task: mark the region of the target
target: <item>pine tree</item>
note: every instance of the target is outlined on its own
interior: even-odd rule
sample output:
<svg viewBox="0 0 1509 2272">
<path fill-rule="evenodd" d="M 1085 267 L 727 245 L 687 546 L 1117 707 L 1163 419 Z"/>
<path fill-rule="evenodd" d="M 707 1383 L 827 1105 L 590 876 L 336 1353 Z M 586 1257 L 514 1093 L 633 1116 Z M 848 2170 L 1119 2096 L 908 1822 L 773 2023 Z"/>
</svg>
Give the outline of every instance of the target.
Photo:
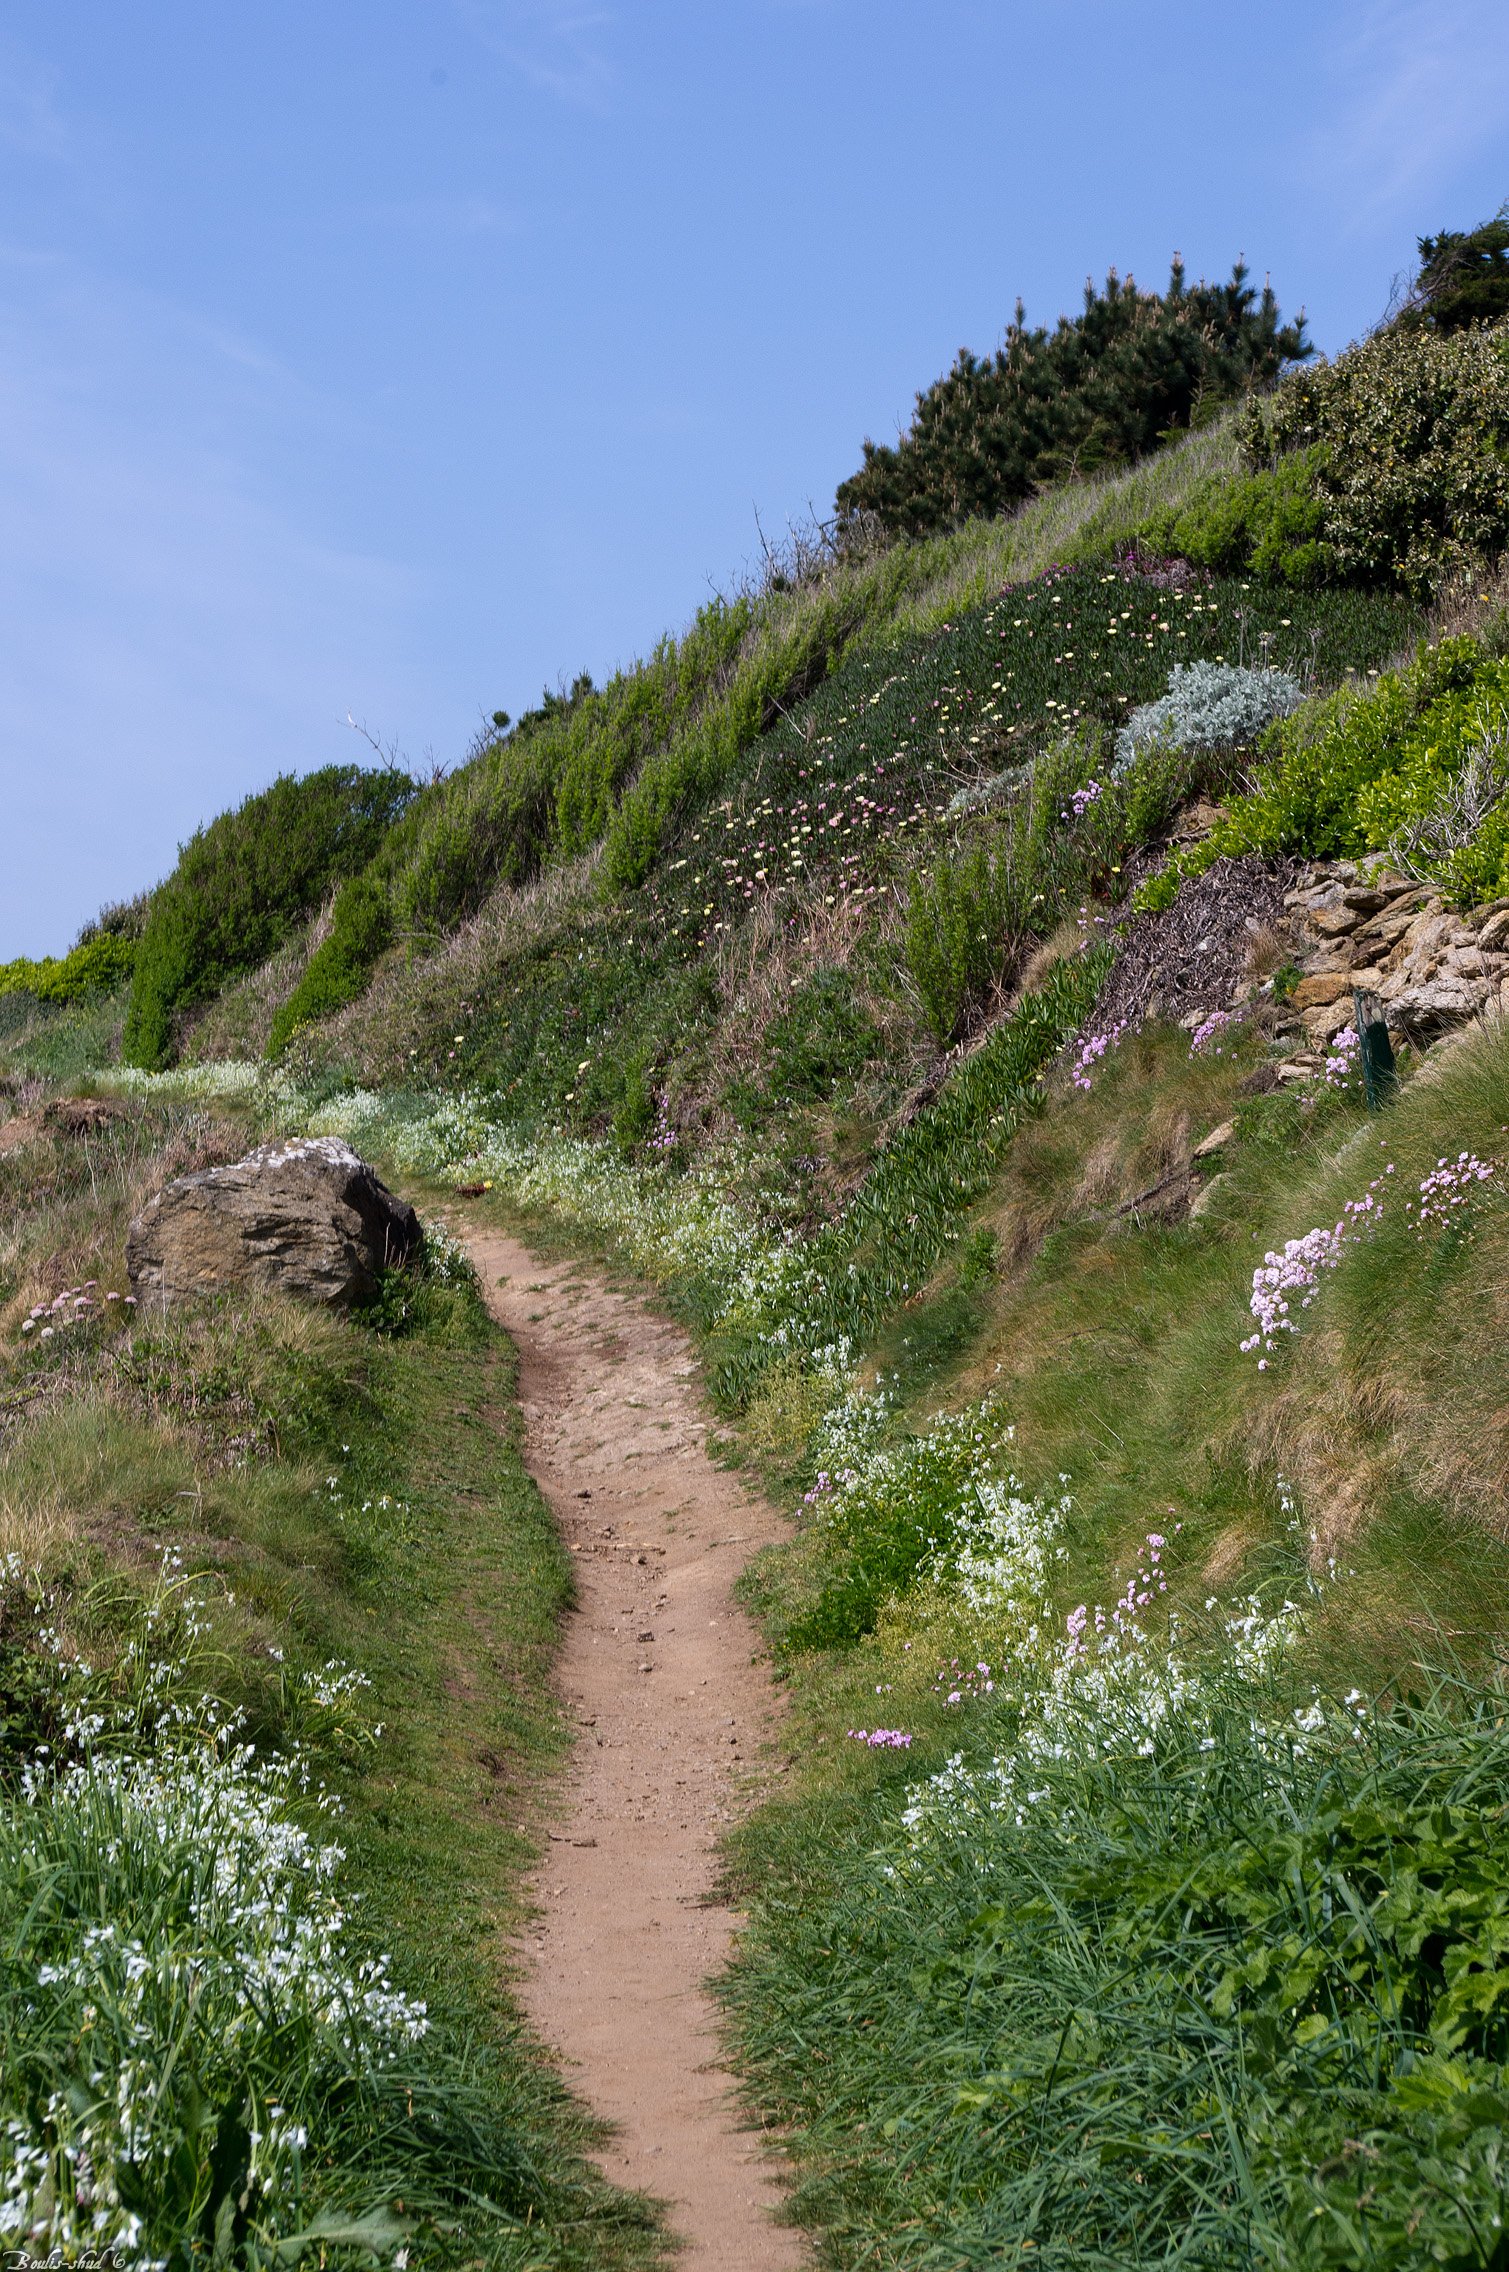
<svg viewBox="0 0 1509 2272">
<path fill-rule="evenodd" d="M 1182 261 L 1175 256 L 1166 293 L 1145 293 L 1112 270 L 1102 290 L 1086 282 L 1083 312 L 1048 329 L 1028 329 L 1020 300 L 1000 351 L 984 359 L 962 349 L 951 371 L 918 397 L 913 424 L 894 447 L 865 440 L 863 467 L 836 492 L 840 516 L 873 515 L 892 534 L 922 535 L 977 515 L 1012 509 L 1050 478 L 1133 461 L 1165 435 L 1199 420 L 1216 406 L 1274 378 L 1283 364 L 1309 355 L 1303 316 L 1284 326 L 1270 285 L 1257 292 L 1240 261 L 1225 284 L 1187 286 Z"/>
<path fill-rule="evenodd" d="M 1470 232 L 1444 231 L 1417 239 L 1420 267 L 1411 295 L 1399 319 L 1402 326 L 1444 335 L 1509 316 L 1509 205 L 1507 201 L 1491 219 Z"/>
</svg>

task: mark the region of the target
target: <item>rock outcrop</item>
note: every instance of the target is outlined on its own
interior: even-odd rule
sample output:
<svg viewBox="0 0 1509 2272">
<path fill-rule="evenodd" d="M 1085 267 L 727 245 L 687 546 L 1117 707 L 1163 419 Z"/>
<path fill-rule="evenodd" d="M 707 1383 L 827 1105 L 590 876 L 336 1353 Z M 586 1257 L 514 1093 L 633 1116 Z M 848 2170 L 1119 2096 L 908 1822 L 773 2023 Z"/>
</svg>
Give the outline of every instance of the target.
<svg viewBox="0 0 1509 2272">
<path fill-rule="evenodd" d="M 1306 868 L 1285 898 L 1303 975 L 1290 1000 L 1312 1044 L 1322 1046 L 1352 1020 L 1354 987 L 1380 997 L 1391 1028 L 1422 1047 L 1491 1007 L 1509 1007 L 1509 900 L 1499 899 L 1463 914 L 1448 910 L 1438 892 L 1387 873 L 1364 874 L 1349 862 Z"/>
<path fill-rule="evenodd" d="M 129 1226 L 127 1272 L 140 1299 L 168 1303 L 248 1287 L 268 1287 L 342 1310 L 374 1299 L 383 1269 L 409 1260 L 422 1250 L 422 1232 L 413 1209 L 390 1193 L 369 1166 L 340 1138 L 302 1138 L 263 1146 L 240 1161 L 178 1178 L 152 1200 Z"/>
</svg>

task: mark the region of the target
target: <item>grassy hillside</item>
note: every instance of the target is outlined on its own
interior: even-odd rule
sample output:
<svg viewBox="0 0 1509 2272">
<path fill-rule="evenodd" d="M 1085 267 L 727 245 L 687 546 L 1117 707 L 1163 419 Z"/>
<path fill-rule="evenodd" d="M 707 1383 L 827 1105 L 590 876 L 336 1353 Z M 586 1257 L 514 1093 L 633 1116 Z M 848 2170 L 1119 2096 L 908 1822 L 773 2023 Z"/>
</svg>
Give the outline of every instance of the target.
<svg viewBox="0 0 1509 2272">
<path fill-rule="evenodd" d="M 415 1915 L 504 1915 L 516 1831 L 464 1856 L 456 1840 L 459 1740 L 435 1678 L 472 1553 L 513 1572 L 511 1662 L 541 1665 L 563 1582 L 551 1538 L 510 1460 L 443 1418 L 498 1396 L 504 1363 L 461 1276 L 396 1287 L 383 1318 L 332 1328 L 274 1313 L 149 1330 L 106 1304 L 130 1195 L 257 1125 L 342 1132 L 393 1174 L 605 1254 L 654 1283 L 696 1330 L 731 1445 L 797 1519 L 747 1582 L 794 1700 L 802 1773 L 740 1836 L 732 1862 L 754 1922 L 725 1993 L 750 2095 L 792 2138 L 802 2211 L 833 2266 L 1483 2266 L 1502 2262 L 1509 1855 L 1499 1670 L 1509 1610 L 1504 1518 L 1509 1033 L 1499 1009 L 1414 1024 L 1392 995 L 1399 1084 L 1367 1093 L 1354 1048 L 1303 1019 L 1352 985 L 1346 893 L 1404 911 L 1357 983 L 1387 987 L 1406 924 L 1451 935 L 1452 969 L 1478 982 L 1507 926 L 1509 435 L 1496 424 L 1509 335 L 1391 332 L 1121 474 L 1047 490 L 1018 514 L 913 542 L 807 551 L 600 691 L 583 682 L 410 800 L 363 863 L 288 920 L 272 953 L 175 1026 L 176 1070 L 116 1066 L 120 996 L 0 999 L 0 1044 L 20 1123 L 4 1278 L 6 1457 L 27 1516 L 13 1584 L 50 1587 L 112 1713 L 129 1711 L 131 1619 L 159 1536 L 238 1596 L 216 1612 L 217 1683 L 274 1758 L 300 1743 L 351 1791 L 353 1854 L 405 1984 L 424 1974 Z M 476 2253 L 509 2264 L 521 2210 L 550 2262 L 636 2262 L 649 2228 L 572 2162 L 582 2127 L 515 2037 L 479 2030 L 495 2103 Z M 413 2044 L 438 2111 L 402 2212 L 441 2263 L 474 2086 L 459 2046 L 485 1992 L 486 1937 L 433 1987 L 436 2024 Z M 309 2214 L 398 2214 L 388 2118 L 339 2080 Z M 290 1684 L 333 1656 L 369 1674 L 398 1749 L 292 1711 Z M 521 1789 L 559 1740 L 545 1706 L 498 1695 Z M 33 1649 L 14 1685 L 21 1750 L 57 1721 L 61 1688 Z M 457 1555 L 449 1466 L 495 1502 L 499 1526 Z M 105 1134 L 36 1116 L 79 1087 L 116 1100 Z M 215 2226 L 219 2167 L 206 2143 L 193 2214 Z M 1301 871 L 1324 886 L 1310 932 L 1285 904 Z"/>
<path fill-rule="evenodd" d="M 0 2231 L 122 2247 L 128 2261 L 367 2261 L 406 2246 L 413 2264 L 633 2266 L 656 2256 L 650 2218 L 601 2184 L 579 2158 L 591 2134 L 500 1998 L 500 1961 L 536 1819 L 535 1788 L 563 1744 L 544 1676 L 569 1583 L 564 1554 L 506 1431 L 512 1358 L 443 1242 L 430 1275 L 382 1317 L 343 1324 L 267 1299 L 149 1324 L 132 1315 L 121 1256 L 126 1217 L 164 1178 L 240 1154 L 246 1123 L 197 1106 L 143 1105 L 101 1117 L 46 1113 L 32 1083 L 0 1135 L 4 1273 L 31 1322 L 9 1304 L 0 1427 L 0 2098 L 13 2147 L 0 2172 Z"/>
</svg>

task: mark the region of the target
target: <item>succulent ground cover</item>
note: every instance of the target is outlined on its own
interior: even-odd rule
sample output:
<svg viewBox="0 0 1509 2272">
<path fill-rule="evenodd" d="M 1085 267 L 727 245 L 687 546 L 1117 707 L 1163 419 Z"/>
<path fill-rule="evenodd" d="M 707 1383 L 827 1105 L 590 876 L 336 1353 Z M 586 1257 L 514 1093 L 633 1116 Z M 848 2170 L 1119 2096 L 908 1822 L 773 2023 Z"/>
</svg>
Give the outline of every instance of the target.
<svg viewBox="0 0 1509 2272">
<path fill-rule="evenodd" d="M 1347 593 L 1296 598 L 1227 578 L 1170 587 L 1142 573 L 1085 568 L 1053 571 L 1005 593 L 927 638 L 866 656 L 843 669 L 754 747 L 738 795 L 696 816 L 653 877 L 645 895 L 660 925 L 699 950 L 762 896 L 823 886 L 825 894 L 865 896 L 884 889 L 897 867 L 885 854 L 946 820 L 957 793 L 1024 763 L 1055 738 L 1122 726 L 1131 711 L 1162 696 L 1174 665 L 1264 660 L 1333 683 L 1383 667 L 1418 620 L 1403 602 Z"/>
</svg>

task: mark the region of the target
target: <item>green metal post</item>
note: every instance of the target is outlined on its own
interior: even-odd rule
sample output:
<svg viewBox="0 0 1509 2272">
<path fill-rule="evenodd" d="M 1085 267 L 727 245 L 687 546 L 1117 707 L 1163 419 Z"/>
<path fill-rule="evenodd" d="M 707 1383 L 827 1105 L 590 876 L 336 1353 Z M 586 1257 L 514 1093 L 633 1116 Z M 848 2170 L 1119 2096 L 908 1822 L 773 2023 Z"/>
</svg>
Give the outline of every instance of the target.
<svg viewBox="0 0 1509 2272">
<path fill-rule="evenodd" d="M 1353 989 L 1354 1011 L 1367 1104 L 1370 1110 L 1378 1110 L 1394 1099 L 1398 1089 L 1398 1072 L 1381 1001 L 1375 994 Z"/>
</svg>

